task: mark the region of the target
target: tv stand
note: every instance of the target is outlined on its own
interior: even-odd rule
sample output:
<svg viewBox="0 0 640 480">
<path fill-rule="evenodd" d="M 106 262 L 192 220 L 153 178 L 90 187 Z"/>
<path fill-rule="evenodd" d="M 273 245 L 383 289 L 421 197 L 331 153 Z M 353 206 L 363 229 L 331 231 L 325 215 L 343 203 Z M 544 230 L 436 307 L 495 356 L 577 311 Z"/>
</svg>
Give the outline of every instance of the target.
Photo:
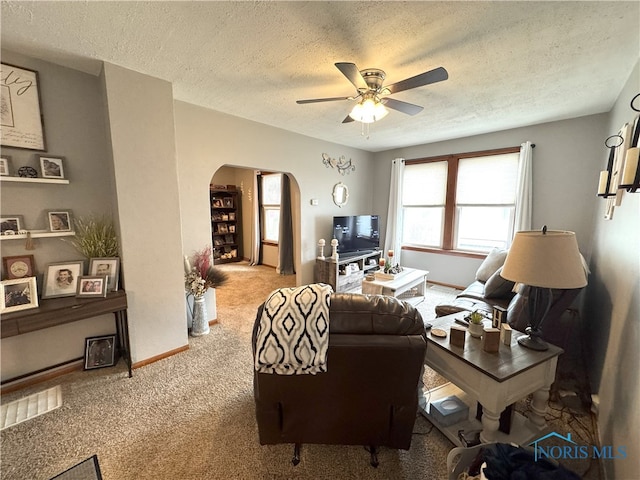
<svg viewBox="0 0 640 480">
<path fill-rule="evenodd" d="M 314 281 L 320 283 L 325 283 L 331 285 L 335 292 L 344 292 L 359 293 L 362 287 L 362 283 L 367 272 L 377 270 L 379 260 L 382 254 L 381 250 L 366 252 L 356 252 L 339 257 L 337 262 L 333 261 L 330 256 L 323 259 L 316 259 Z"/>
</svg>

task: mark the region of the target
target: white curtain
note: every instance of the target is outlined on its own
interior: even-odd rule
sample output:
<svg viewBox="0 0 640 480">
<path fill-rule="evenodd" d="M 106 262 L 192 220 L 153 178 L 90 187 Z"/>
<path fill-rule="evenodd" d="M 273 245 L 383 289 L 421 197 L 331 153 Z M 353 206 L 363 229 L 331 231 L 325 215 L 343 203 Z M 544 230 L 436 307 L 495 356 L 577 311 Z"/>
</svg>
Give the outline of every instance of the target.
<svg viewBox="0 0 640 480">
<path fill-rule="evenodd" d="M 260 243 L 261 239 L 260 234 L 260 222 L 259 199 L 259 188 L 260 172 L 255 170 L 253 178 L 253 184 L 251 188 L 250 196 L 252 217 L 251 228 L 251 254 L 249 262 L 250 265 L 257 265 L 261 264 L 261 247 Z"/>
<path fill-rule="evenodd" d="M 386 258 L 386 252 L 389 250 L 394 250 L 394 263 L 401 264 L 401 245 L 402 223 L 402 204 L 403 186 L 404 164 L 404 159 L 398 158 L 393 160 L 392 165 L 390 183 L 389 203 L 386 226 L 386 231 L 383 256 Z"/>
<path fill-rule="evenodd" d="M 533 146 L 531 142 L 527 141 L 521 145 L 518 168 L 518 176 L 516 192 L 516 205 L 515 210 L 514 233 L 525 230 L 531 230 L 532 216 L 532 156 Z"/>
</svg>

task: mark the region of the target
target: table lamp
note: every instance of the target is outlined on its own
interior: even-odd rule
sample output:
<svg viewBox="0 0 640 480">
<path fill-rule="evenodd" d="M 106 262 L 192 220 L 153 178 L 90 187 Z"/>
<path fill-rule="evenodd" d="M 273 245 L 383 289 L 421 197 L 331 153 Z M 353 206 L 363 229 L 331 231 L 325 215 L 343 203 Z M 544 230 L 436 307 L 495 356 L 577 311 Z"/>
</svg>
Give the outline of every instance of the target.
<svg viewBox="0 0 640 480">
<path fill-rule="evenodd" d="M 546 225 L 542 230 L 517 232 L 504 264 L 501 276 L 508 280 L 527 285 L 529 289 L 528 301 L 529 324 L 525 331 L 529 335 L 518 338 L 518 343 L 528 348 L 541 351 L 549 349 L 547 343 L 541 338 L 542 332 L 541 327 L 554 299 L 552 289 L 575 289 L 584 287 L 588 282 L 574 231 L 548 231 Z"/>
</svg>

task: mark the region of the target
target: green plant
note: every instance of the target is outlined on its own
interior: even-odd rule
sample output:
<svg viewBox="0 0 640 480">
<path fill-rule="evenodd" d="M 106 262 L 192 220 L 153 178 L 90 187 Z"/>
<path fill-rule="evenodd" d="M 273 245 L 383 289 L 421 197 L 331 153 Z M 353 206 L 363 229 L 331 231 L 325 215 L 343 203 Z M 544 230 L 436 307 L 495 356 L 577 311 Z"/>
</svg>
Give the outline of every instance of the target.
<svg viewBox="0 0 640 480">
<path fill-rule="evenodd" d="M 484 316 L 478 311 L 473 311 L 468 317 L 468 318 L 471 323 L 478 324 L 482 324 L 484 319 Z"/>
<path fill-rule="evenodd" d="M 119 244 L 114 224 L 111 218 L 103 215 L 99 216 L 92 215 L 87 217 L 79 217 L 74 220 L 75 236 L 70 242 L 81 254 L 88 258 L 115 257 L 119 257 Z"/>
</svg>

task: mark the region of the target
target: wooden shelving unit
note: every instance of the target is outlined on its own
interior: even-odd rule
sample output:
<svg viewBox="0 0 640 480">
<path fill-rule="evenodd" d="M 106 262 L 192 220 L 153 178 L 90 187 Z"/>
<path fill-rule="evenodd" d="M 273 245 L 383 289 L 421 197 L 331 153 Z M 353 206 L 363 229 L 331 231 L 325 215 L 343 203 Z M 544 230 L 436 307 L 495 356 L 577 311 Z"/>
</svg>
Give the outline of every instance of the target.
<svg viewBox="0 0 640 480">
<path fill-rule="evenodd" d="M 339 257 L 338 262 L 333 261 L 329 256 L 324 259 L 316 259 L 315 272 L 315 281 L 328 284 L 332 286 L 335 292 L 356 292 L 361 289 L 365 274 L 378 269 L 378 262 L 382 252 L 380 251 L 369 252 L 369 253 L 350 255 L 343 258 Z"/>
<path fill-rule="evenodd" d="M 240 196 L 238 191 L 235 186 L 227 186 L 227 189 L 213 188 L 210 189 L 210 197 L 212 228 L 214 263 L 223 263 L 236 262 L 242 259 L 241 251 L 240 212 Z"/>
</svg>

